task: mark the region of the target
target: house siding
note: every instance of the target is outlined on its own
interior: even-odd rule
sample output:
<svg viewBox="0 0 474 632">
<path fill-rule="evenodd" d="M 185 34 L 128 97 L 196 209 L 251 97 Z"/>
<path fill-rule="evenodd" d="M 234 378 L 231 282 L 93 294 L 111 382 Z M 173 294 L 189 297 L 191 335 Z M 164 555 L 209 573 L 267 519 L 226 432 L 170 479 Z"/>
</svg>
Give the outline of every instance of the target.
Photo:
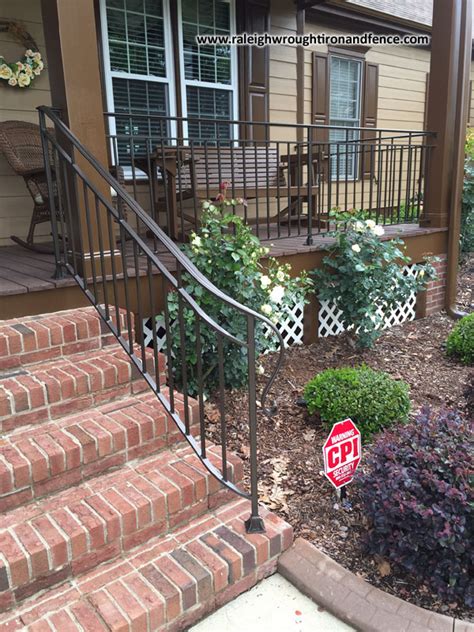
<svg viewBox="0 0 474 632">
<path fill-rule="evenodd" d="M 11 245 L 10 235 L 26 236 L 32 211 L 33 203 L 22 178 L 16 176 L 0 152 L 0 246 Z M 34 82 L 31 87 L 24 89 L 14 89 L 4 85 L 0 87 L 0 121 L 17 120 L 38 123 L 37 106 L 51 103 L 47 65 L 45 70 Z M 40 4 L 39 0 L 3 0 L 0 4 L 0 18 L 21 22 L 38 44 L 41 53 L 45 58 L 45 45 Z M 1 54 L 8 60 L 19 59 L 23 53 L 21 46 L 7 34 L 0 33 Z M 48 224 L 37 226 L 36 235 L 45 238 L 51 232 Z"/>
</svg>

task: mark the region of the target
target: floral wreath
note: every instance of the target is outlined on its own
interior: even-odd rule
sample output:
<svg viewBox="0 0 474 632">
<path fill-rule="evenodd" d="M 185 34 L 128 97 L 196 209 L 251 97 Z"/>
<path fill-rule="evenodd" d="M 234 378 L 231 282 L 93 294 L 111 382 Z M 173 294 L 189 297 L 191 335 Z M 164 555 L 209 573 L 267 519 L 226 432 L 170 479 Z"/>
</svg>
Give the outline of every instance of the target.
<svg viewBox="0 0 474 632">
<path fill-rule="evenodd" d="M 30 34 L 20 24 L 6 20 L 0 20 L 0 32 L 6 32 L 13 36 L 15 40 L 21 43 L 26 49 L 23 58 L 15 62 L 7 62 L 4 57 L 0 54 L 0 80 L 6 81 L 9 86 L 23 88 L 29 87 L 36 77 L 40 75 L 44 68 L 44 64 L 42 57 L 34 40 Z"/>
</svg>

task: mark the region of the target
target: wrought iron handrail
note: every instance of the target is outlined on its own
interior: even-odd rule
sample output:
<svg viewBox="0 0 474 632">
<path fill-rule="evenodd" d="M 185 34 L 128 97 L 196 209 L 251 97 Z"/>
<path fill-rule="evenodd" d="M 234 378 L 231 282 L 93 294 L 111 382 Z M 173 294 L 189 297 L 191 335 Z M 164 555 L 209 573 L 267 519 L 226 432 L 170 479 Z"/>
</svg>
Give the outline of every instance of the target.
<svg viewBox="0 0 474 632">
<path fill-rule="evenodd" d="M 251 501 L 251 514 L 246 523 L 248 532 L 261 532 L 264 528 L 258 507 L 257 408 L 264 412 L 266 398 L 283 361 L 284 345 L 280 332 L 269 319 L 231 298 L 208 280 L 142 208 L 138 203 L 87 149 L 61 119 L 57 110 L 42 105 L 38 110 L 51 209 L 53 239 L 58 274 L 69 272 L 110 329 L 208 471 L 227 488 Z M 201 327 L 206 327 L 215 334 L 218 369 L 221 446 L 221 467 L 210 460 L 207 450 L 202 366 L 198 360 L 197 406 L 199 415 L 199 437 L 191 433 L 185 349 L 187 334 L 184 321 L 185 306 L 194 316 L 197 353 L 200 358 Z M 250 482 L 250 492 L 245 491 L 229 480 L 227 454 L 227 421 L 225 412 L 224 343 L 238 345 L 244 349 L 247 357 L 247 376 Z M 147 303 L 153 324 L 159 312 L 156 305 L 161 295 L 166 331 L 167 387 L 163 380 L 155 327 L 153 327 L 153 351 L 145 349 L 143 335 L 137 343 L 133 337 L 133 315 L 131 309 L 131 291 L 135 292 L 139 323 L 144 321 L 143 303 Z M 242 339 L 230 331 L 202 308 L 198 297 L 191 295 L 185 286 L 186 279 L 191 279 L 207 293 L 236 311 L 246 322 L 246 336 Z M 279 351 L 275 365 L 257 401 L 256 357 L 257 349 L 255 332 L 257 324 L 266 326 L 278 340 Z M 180 344 L 174 347 L 170 332 L 170 314 L 168 299 L 170 291 L 178 294 L 178 321 Z M 183 398 L 182 413 L 175 393 L 175 369 L 179 365 L 182 372 Z M 121 310 L 125 310 L 125 327 L 121 323 Z M 109 189 L 114 192 L 115 204 L 109 197 Z M 54 126 L 48 129 L 47 120 Z"/>
</svg>

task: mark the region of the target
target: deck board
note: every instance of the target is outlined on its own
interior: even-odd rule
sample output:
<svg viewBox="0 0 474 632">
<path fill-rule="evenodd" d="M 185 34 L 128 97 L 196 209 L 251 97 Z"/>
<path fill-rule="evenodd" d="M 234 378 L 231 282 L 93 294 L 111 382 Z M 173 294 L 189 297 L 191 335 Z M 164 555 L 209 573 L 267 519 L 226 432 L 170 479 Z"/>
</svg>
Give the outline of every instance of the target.
<svg viewBox="0 0 474 632">
<path fill-rule="evenodd" d="M 38 253 L 25 249 L 18 245 L 0 247 L 0 297 L 74 286 L 75 282 L 73 278 L 53 279 L 55 269 L 54 258 L 53 254 Z M 302 234 L 294 236 L 278 238 L 277 226 L 271 225 L 271 238 L 261 243 L 270 247 L 270 256 L 277 257 L 306 253 L 322 250 L 334 240 L 323 234 L 315 235 L 312 245 L 306 245 L 306 235 Z M 428 234 L 439 231 L 439 229 L 422 228 L 412 224 L 386 226 L 386 236 L 400 236 L 398 237 Z M 162 251 L 157 255 L 165 266 L 172 272 L 175 268 L 173 256 L 166 252 Z M 131 242 L 127 242 L 127 272 L 130 277 L 135 276 Z M 146 257 L 139 257 L 139 276 L 147 274 Z M 267 236 L 266 226 L 264 231 L 260 233 L 262 238 Z M 153 247 L 152 239 L 147 241 Z M 154 268 L 154 274 L 159 272 Z M 281 227 L 281 236 L 284 228 Z"/>
</svg>

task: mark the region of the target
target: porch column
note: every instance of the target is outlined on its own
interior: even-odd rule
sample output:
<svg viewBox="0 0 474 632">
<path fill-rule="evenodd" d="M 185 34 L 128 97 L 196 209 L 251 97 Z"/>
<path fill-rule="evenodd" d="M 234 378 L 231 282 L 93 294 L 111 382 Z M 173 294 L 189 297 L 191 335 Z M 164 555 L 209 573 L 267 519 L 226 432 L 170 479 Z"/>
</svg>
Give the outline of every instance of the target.
<svg viewBox="0 0 474 632">
<path fill-rule="evenodd" d="M 432 227 L 448 227 L 451 213 L 457 212 L 452 207 L 453 187 L 459 186 L 455 172 L 456 154 L 460 146 L 464 145 L 467 117 L 467 106 L 459 107 L 466 102 L 468 82 L 465 86 L 464 56 L 471 47 L 470 0 L 434 0 L 433 11 L 430 74 L 427 113 L 427 130 L 437 134 L 428 167 L 424 208 L 424 218 L 421 224 Z M 469 16 L 469 25 L 465 19 Z"/>
<path fill-rule="evenodd" d="M 64 120 L 71 130 L 102 165 L 107 168 L 109 163 L 105 126 L 103 113 L 104 109 L 94 0 L 41 0 L 51 91 L 52 105 L 62 110 Z M 94 220 L 87 228 L 84 198 L 80 191 L 76 205 L 78 227 L 81 231 L 87 270 L 83 273 L 90 273 L 90 251 L 97 257 L 99 248 L 98 227 Z M 80 155 L 75 155 L 76 162 L 87 175 L 92 183 L 107 201 L 111 200 L 110 188 Z M 111 246 L 104 217 L 102 217 L 103 246 L 107 256 Z"/>
</svg>

